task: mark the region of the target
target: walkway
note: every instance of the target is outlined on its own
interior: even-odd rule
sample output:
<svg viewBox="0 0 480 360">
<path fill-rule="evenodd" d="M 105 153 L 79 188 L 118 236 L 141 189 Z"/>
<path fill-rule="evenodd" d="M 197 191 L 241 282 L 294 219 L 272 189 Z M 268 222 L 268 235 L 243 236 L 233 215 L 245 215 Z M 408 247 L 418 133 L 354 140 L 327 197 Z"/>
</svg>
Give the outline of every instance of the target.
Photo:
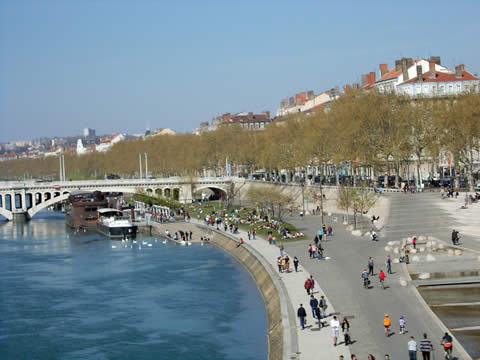
<svg viewBox="0 0 480 360">
<path fill-rule="evenodd" d="M 296 357 L 289 357 L 288 359 L 310 360 L 325 359 L 333 360 L 338 359 L 340 355 L 344 355 L 345 360 L 350 359 L 350 352 L 348 347 L 342 345 L 333 347 L 332 332 L 329 326 L 318 331 L 318 324 L 312 317 L 311 309 L 309 303 L 310 299 L 303 286 L 306 279 L 310 274 L 302 265 L 301 260 L 298 273 L 295 272 L 293 266 L 293 254 L 287 253 L 292 260 L 291 273 L 278 273 L 278 268 L 276 264 L 277 257 L 280 256 L 279 248 L 271 245 L 264 239 L 249 240 L 246 231 L 240 231 L 240 233 L 232 236 L 244 238 L 246 247 L 251 247 L 257 251 L 269 262 L 285 285 L 288 295 L 296 316 L 296 312 L 300 304 L 302 303 L 307 313 L 307 329 L 301 330 L 298 319 L 296 321 L 299 352 Z M 327 313 L 332 313 L 336 311 L 328 294 L 316 282 L 315 289 L 315 297 L 320 298 L 320 295 L 324 295 L 327 300 L 328 306 Z M 333 316 L 329 316 L 325 321 L 329 324 Z M 343 342 L 343 337 L 341 333 L 338 343 Z M 315 273 L 313 279 L 317 279 Z M 233 235 L 229 231 L 228 235 Z"/>
<path fill-rule="evenodd" d="M 434 344 L 436 358 L 440 360 L 442 353 L 439 344 L 442 333 L 441 327 L 418 301 L 414 286 L 401 287 L 398 280 L 403 276 L 401 265 L 393 264 L 392 269 L 394 274 L 387 277 L 386 284 L 390 287 L 383 291 L 376 276 L 372 280 L 372 289 L 364 290 L 361 278 L 361 271 L 367 267 L 368 257 L 373 257 L 376 264 L 374 273 L 378 274 L 379 269 L 386 270 L 384 263 L 386 256 L 384 248 L 388 241 L 399 240 L 406 235 L 400 231 L 391 232 L 377 242 L 373 242 L 367 238 L 353 236 L 338 223 L 332 223 L 336 233 L 323 245 L 330 260 L 320 261 L 309 259 L 306 251 L 309 241 L 293 242 L 285 246 L 290 254 L 298 257 L 305 267 L 319 282 L 322 289 L 326 292 L 338 311 L 349 316 L 354 343 L 350 350 L 363 360 L 370 352 L 378 359 L 383 358 L 385 354 L 389 354 L 391 359 L 408 359 L 407 341 L 412 334 L 418 342 L 425 331 Z M 303 220 L 293 218 L 287 220 L 312 237 L 320 225 L 320 217 L 308 217 Z M 394 335 L 388 338 L 384 336 L 383 319 L 385 313 L 389 314 L 392 320 Z M 401 315 L 405 316 L 407 327 L 409 331 L 407 335 L 399 335 L 398 330 L 398 320 Z M 388 228 L 399 230 L 395 223 Z M 332 220 L 326 218 L 327 225 Z M 407 225 L 404 230 L 410 231 Z M 392 209 L 395 210 L 392 201 Z"/>
</svg>

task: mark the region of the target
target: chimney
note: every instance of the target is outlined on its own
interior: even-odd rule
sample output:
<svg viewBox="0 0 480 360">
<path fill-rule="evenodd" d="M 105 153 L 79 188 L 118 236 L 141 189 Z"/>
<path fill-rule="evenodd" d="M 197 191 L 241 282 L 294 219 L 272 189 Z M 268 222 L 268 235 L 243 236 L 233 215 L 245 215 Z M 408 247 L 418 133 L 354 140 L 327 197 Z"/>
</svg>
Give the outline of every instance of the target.
<svg viewBox="0 0 480 360">
<path fill-rule="evenodd" d="M 381 64 L 379 65 L 380 71 L 380 77 L 383 77 L 387 72 L 388 74 L 388 65 L 386 64 Z"/>
<path fill-rule="evenodd" d="M 417 82 L 423 82 L 423 77 L 422 68 L 422 64 L 421 66 L 420 64 L 416 66 L 417 76 Z"/>
<path fill-rule="evenodd" d="M 398 71 L 401 69 L 402 60 L 395 60 L 395 70 Z"/>
<path fill-rule="evenodd" d="M 440 65 L 441 65 L 441 57 L 439 56 L 431 56 L 430 59 L 431 62 L 432 60 L 435 64 Z"/>
<path fill-rule="evenodd" d="M 367 76 L 366 74 L 362 74 L 361 77 L 361 86 L 364 87 L 367 83 Z"/>
<path fill-rule="evenodd" d="M 429 78 L 431 79 L 435 79 L 436 77 L 436 72 L 435 67 L 436 63 L 435 61 L 431 59 L 429 62 Z"/>
<path fill-rule="evenodd" d="M 295 105 L 295 97 L 290 97 L 289 100 L 289 105 Z"/>
<path fill-rule="evenodd" d="M 408 71 L 408 59 L 404 58 L 402 58 L 401 63 L 402 72 L 403 76 L 403 80 L 404 82 L 408 80 L 409 80 Z"/>
<path fill-rule="evenodd" d="M 270 120 L 270 111 L 265 111 L 266 118 L 269 120 Z"/>
<path fill-rule="evenodd" d="M 374 84 L 376 79 L 376 75 L 375 72 L 370 72 L 369 75 L 369 84 L 372 85 Z"/>
<path fill-rule="evenodd" d="M 465 70 L 465 65 L 463 64 L 461 64 L 455 67 L 456 78 L 462 78 L 463 74 L 463 73 Z"/>
<path fill-rule="evenodd" d="M 307 92 L 307 99 L 309 100 L 314 98 L 314 94 L 313 90 L 311 90 Z"/>
<path fill-rule="evenodd" d="M 344 93 L 347 94 L 349 94 L 351 91 L 351 86 L 347 84 L 348 85 L 345 85 L 343 89 L 344 89 Z"/>
</svg>

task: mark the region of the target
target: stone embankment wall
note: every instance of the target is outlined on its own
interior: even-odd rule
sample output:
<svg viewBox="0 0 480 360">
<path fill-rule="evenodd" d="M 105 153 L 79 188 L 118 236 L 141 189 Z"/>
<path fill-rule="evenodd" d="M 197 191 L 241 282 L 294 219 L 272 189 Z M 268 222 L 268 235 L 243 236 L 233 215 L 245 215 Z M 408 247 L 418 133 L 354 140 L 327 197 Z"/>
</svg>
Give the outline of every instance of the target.
<svg viewBox="0 0 480 360">
<path fill-rule="evenodd" d="M 276 360 L 284 358 L 283 349 L 283 336 L 282 315 L 279 295 L 276 287 L 269 274 L 262 264 L 253 253 L 248 250 L 247 247 L 241 246 L 237 248 L 237 242 L 232 239 L 226 237 L 215 232 L 211 240 L 212 245 L 219 247 L 231 255 L 241 264 L 246 268 L 254 279 L 261 294 L 264 300 L 267 320 L 268 352 L 268 360 Z"/>
</svg>

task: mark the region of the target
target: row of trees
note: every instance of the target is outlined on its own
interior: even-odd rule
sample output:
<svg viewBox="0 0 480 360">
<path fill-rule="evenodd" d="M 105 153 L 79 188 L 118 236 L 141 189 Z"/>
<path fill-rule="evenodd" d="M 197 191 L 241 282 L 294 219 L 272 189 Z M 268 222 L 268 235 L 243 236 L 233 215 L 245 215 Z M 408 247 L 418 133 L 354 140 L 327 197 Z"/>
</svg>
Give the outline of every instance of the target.
<svg viewBox="0 0 480 360">
<path fill-rule="evenodd" d="M 221 126 L 215 131 L 203 133 L 199 136 L 192 134 L 165 135 L 139 140 L 119 142 L 108 153 L 93 153 L 80 156 L 65 155 L 67 178 L 85 178 L 102 177 L 107 173 L 115 173 L 128 177 L 138 176 L 138 153 L 148 153 L 148 171 L 157 176 L 180 175 L 199 176 L 205 168 L 218 173 L 223 171 L 227 162 L 235 168 L 250 171 L 261 168 L 271 171 L 299 169 L 309 165 L 323 167 L 348 163 L 354 174 L 360 168 L 373 170 L 377 174 L 389 171 L 398 174 L 400 168 L 408 164 L 415 166 L 418 180 L 420 166 L 425 163 L 438 164 L 439 155 L 446 151 L 451 154 L 457 170 L 461 169 L 473 184 L 474 171 L 480 148 L 480 94 L 470 94 L 450 98 L 418 99 L 414 100 L 394 95 L 381 95 L 372 91 L 352 93 L 332 102 L 328 111 L 321 111 L 307 115 L 303 114 L 293 115 L 281 121 L 276 120 L 262 132 L 243 129 L 238 126 Z M 30 177 L 47 177 L 58 172 L 58 158 L 42 158 L 38 159 L 20 159 L 0 163 L 1 178 L 22 178 L 27 170 Z"/>
</svg>

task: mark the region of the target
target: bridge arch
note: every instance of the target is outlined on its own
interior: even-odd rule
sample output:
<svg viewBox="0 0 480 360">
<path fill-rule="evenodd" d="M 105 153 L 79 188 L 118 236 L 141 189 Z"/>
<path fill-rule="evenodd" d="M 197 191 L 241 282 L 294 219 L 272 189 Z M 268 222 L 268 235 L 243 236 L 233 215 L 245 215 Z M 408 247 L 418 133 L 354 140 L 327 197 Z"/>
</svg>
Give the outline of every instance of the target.
<svg viewBox="0 0 480 360">
<path fill-rule="evenodd" d="M 27 215 L 28 213 L 28 218 L 32 218 L 35 214 L 51 205 L 53 205 L 58 202 L 66 200 L 70 196 L 70 192 L 63 192 L 63 194 L 59 193 L 61 192 L 55 192 L 58 193 L 58 196 L 51 197 L 49 200 L 46 200 L 35 206 L 29 209 L 28 208 Z"/>
<path fill-rule="evenodd" d="M 192 195 L 193 195 L 194 199 L 201 199 L 202 190 L 206 191 L 207 197 L 211 199 L 212 200 L 222 200 L 226 199 L 227 195 L 227 194 L 226 190 L 221 187 L 217 186 L 210 186 L 206 185 L 204 186 L 196 187 Z"/>
</svg>

